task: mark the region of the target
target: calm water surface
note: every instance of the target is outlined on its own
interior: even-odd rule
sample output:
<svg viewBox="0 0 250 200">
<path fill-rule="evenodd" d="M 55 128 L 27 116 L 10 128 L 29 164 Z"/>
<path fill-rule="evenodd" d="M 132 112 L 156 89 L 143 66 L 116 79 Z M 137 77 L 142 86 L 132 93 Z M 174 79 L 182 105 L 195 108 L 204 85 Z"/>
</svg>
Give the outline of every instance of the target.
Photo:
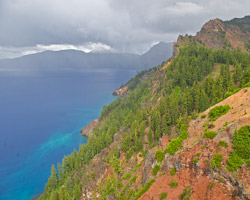
<svg viewBox="0 0 250 200">
<path fill-rule="evenodd" d="M 0 73 L 0 200 L 26 200 L 42 192 L 49 175 L 51 165 L 60 162 L 64 155 L 67 155 L 72 152 L 74 148 L 78 149 L 79 145 L 87 142 L 87 138 L 81 136 L 80 132 L 81 128 L 99 116 L 103 105 L 110 103 L 114 98 L 111 93 L 122 84 L 126 83 L 135 73 L 134 71 L 119 71 L 107 70 L 102 72 L 68 72 L 24 74 Z"/>
</svg>

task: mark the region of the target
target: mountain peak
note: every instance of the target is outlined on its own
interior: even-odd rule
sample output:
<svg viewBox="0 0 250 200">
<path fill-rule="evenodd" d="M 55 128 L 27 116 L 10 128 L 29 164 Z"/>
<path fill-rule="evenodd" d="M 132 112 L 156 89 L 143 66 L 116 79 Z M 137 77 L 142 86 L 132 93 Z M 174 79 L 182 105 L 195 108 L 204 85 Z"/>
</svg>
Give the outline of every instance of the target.
<svg viewBox="0 0 250 200">
<path fill-rule="evenodd" d="M 196 43 L 197 46 L 205 46 L 209 48 L 218 49 L 240 49 L 244 51 L 250 51 L 250 16 L 246 16 L 242 18 L 235 18 L 229 21 L 223 21 L 217 18 L 209 21 L 203 25 L 200 31 L 194 36 L 189 36 L 187 35 L 183 36 L 179 36 L 176 44 L 175 45 L 174 55 L 178 52 L 178 47 L 185 45 L 189 43 Z"/>
</svg>

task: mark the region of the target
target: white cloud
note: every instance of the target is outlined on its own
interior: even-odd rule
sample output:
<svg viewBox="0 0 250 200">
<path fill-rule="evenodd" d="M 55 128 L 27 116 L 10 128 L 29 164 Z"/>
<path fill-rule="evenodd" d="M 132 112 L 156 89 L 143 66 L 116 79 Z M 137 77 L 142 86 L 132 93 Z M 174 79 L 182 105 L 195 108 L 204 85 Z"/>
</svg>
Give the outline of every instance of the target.
<svg viewBox="0 0 250 200">
<path fill-rule="evenodd" d="M 20 48 L 25 48 L 21 52 L 31 53 L 40 50 L 37 46 L 39 44 L 46 49 L 50 48 L 55 49 L 65 48 L 78 49 L 104 49 L 113 48 L 123 52 L 144 52 L 153 42 L 163 41 L 167 42 L 176 40 L 179 34 L 193 34 L 200 30 L 201 26 L 210 19 L 219 18 L 226 20 L 236 17 L 242 17 L 249 14 L 250 7 L 249 0 L 177 0 L 82 0 L 0 0 L 0 46 L 7 48 L 6 52 L 0 51 L 0 57 L 11 54 L 13 55 L 20 52 Z M 107 47 L 100 45 L 93 47 L 91 43 L 96 44 L 106 44 Z M 50 44 L 60 44 L 62 45 L 56 46 Z M 65 47 L 65 44 L 70 46 Z M 89 45 L 86 44 L 91 41 Z"/>
<path fill-rule="evenodd" d="M 110 46 L 100 42 L 96 43 L 90 42 L 88 42 L 81 45 L 61 44 L 57 44 L 45 45 L 39 44 L 35 46 L 23 47 L 6 47 L 0 46 L 0 59 L 3 58 L 12 58 L 19 57 L 25 55 L 33 54 L 45 51 L 51 51 L 70 50 L 77 50 L 82 51 L 86 53 L 93 52 L 115 52 L 116 50 L 111 47 Z"/>
</svg>

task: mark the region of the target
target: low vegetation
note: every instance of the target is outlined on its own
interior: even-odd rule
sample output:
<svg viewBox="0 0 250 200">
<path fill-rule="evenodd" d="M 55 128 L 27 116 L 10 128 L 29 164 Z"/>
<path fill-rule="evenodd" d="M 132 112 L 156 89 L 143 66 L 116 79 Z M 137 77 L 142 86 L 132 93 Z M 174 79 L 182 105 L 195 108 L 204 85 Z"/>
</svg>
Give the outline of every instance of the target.
<svg viewBox="0 0 250 200">
<path fill-rule="evenodd" d="M 181 147 L 182 142 L 188 137 L 187 129 L 187 125 L 183 125 L 181 129 L 181 133 L 179 137 L 176 138 L 171 140 L 168 145 L 165 151 L 170 154 L 172 155 L 176 152 L 178 151 L 179 147 Z"/>
<path fill-rule="evenodd" d="M 201 116 L 202 119 L 206 118 L 206 115 L 204 114 L 202 115 Z"/>
<path fill-rule="evenodd" d="M 220 140 L 218 144 L 218 146 L 222 146 L 226 148 L 228 147 L 228 143 L 223 140 Z"/>
<path fill-rule="evenodd" d="M 216 168 L 220 168 L 221 167 L 221 163 L 222 159 L 223 159 L 222 154 L 215 154 L 211 160 L 211 164 L 210 165 L 211 169 L 214 169 L 216 166 Z"/>
<path fill-rule="evenodd" d="M 227 161 L 228 163 L 228 170 L 233 171 L 240 167 L 245 162 L 249 162 L 250 156 L 250 128 L 249 126 L 245 126 L 237 130 L 236 130 L 233 136 L 233 140 L 232 140 L 234 151 L 230 152 L 230 155 Z"/>
<path fill-rule="evenodd" d="M 186 186 L 183 192 L 181 193 L 179 197 L 180 197 L 180 200 L 190 200 L 191 195 L 192 191 L 191 187 L 190 186 Z"/>
<path fill-rule="evenodd" d="M 203 137 L 203 138 L 207 138 L 212 139 L 217 135 L 217 132 L 213 131 L 205 131 Z"/>
<path fill-rule="evenodd" d="M 160 200 L 162 200 L 167 197 L 167 192 L 162 192 L 160 198 Z"/>
<path fill-rule="evenodd" d="M 220 117 L 225 114 L 230 110 L 230 106 L 229 105 L 225 105 L 223 106 L 217 106 L 209 111 L 209 117 L 211 121 L 215 121 Z"/>
<path fill-rule="evenodd" d="M 147 190 L 148 192 L 148 190 L 155 181 L 155 179 L 152 179 L 148 181 L 145 185 L 145 186 L 140 189 L 136 194 L 134 200 L 136 200 L 140 198 Z"/>
<path fill-rule="evenodd" d="M 193 159 L 193 163 L 196 164 L 198 163 L 198 158 L 194 157 Z"/>
<path fill-rule="evenodd" d="M 169 184 L 171 186 L 169 187 L 176 188 L 178 186 L 178 182 L 176 182 L 172 180 L 171 180 Z"/>
<path fill-rule="evenodd" d="M 165 156 L 165 153 L 163 151 L 159 150 L 157 150 L 156 153 L 156 158 L 158 163 L 161 163 L 163 160 Z"/>
<path fill-rule="evenodd" d="M 173 177 L 176 173 L 176 169 L 174 168 L 170 170 L 170 173 Z"/>
<path fill-rule="evenodd" d="M 157 164 L 156 164 L 153 169 L 152 172 L 153 175 L 157 175 L 158 171 L 160 170 L 160 166 Z"/>
</svg>

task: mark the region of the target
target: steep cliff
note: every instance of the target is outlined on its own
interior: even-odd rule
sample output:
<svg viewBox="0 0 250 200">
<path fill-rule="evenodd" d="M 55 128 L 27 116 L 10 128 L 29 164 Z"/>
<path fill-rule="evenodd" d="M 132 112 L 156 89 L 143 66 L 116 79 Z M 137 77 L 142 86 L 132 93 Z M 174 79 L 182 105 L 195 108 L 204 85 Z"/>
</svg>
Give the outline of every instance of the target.
<svg viewBox="0 0 250 200">
<path fill-rule="evenodd" d="M 194 36 L 184 35 L 186 36 L 179 36 L 177 42 L 174 46 L 175 55 L 178 51 L 178 47 L 191 42 L 199 46 L 205 45 L 207 47 L 215 49 L 240 49 L 246 51 L 250 51 L 250 16 L 247 16 L 243 18 L 236 18 L 229 21 L 224 21 L 217 19 L 211 20 L 204 25 L 198 33 Z"/>
<path fill-rule="evenodd" d="M 250 24 L 248 16 L 242 19 L 236 19 L 226 22 L 216 19 L 205 24 L 200 32 L 195 36 L 180 36 L 176 45 L 176 53 L 174 58 L 154 69 L 142 72 L 126 84 L 126 92 L 109 105 L 104 107 L 97 124 L 93 128 L 87 144 L 80 146 L 79 151 L 71 154 L 63 159 L 62 166 L 58 165 L 58 175 L 53 169 L 44 192 L 39 199 L 149 199 L 207 199 L 211 200 L 238 199 L 249 199 L 250 191 L 250 72 L 250 56 L 246 47 L 248 28 Z M 232 45 L 225 45 L 224 37 Z"/>
</svg>

